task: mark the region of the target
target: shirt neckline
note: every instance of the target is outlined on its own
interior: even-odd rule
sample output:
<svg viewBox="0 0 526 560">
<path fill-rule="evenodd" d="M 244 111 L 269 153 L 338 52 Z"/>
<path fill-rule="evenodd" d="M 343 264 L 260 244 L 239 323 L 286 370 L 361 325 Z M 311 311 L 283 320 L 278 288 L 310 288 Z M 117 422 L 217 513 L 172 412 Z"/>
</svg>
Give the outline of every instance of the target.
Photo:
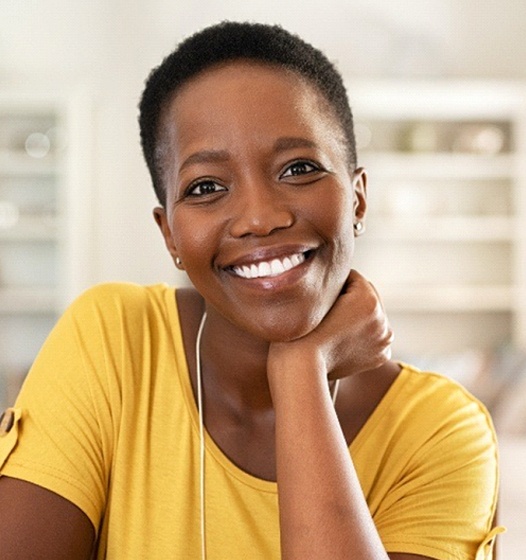
<svg viewBox="0 0 526 560">
<path fill-rule="evenodd" d="M 194 398 L 190 380 L 189 369 L 183 342 L 181 324 L 175 289 L 170 287 L 166 294 L 166 304 L 170 317 L 169 325 L 172 331 L 172 338 L 174 342 L 178 375 L 188 412 L 190 417 L 195 438 L 199 439 L 199 415 L 196 402 Z M 369 435 L 375 428 L 387 411 L 401 389 L 409 372 L 409 367 L 401 363 L 402 369 L 374 410 L 348 447 L 351 454 L 355 456 L 358 450 L 366 441 Z M 277 493 L 277 482 L 265 480 L 248 473 L 236 465 L 218 446 L 205 428 L 205 450 L 224 470 L 244 484 L 258 490 L 270 493 Z"/>
</svg>

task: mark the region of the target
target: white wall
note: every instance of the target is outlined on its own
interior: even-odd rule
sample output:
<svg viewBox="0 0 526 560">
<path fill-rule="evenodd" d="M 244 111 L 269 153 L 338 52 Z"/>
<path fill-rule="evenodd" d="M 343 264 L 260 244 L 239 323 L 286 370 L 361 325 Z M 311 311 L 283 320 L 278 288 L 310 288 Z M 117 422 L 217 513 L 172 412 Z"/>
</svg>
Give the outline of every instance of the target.
<svg viewBox="0 0 526 560">
<path fill-rule="evenodd" d="M 85 88 L 93 98 L 92 237 L 92 257 L 91 276 L 85 283 L 121 279 L 142 282 L 181 281 L 174 271 L 151 218 L 151 209 L 155 203 L 139 147 L 136 107 L 143 80 L 150 69 L 184 36 L 207 24 L 224 19 L 246 19 L 280 23 L 323 48 L 348 76 L 381 76 L 439 75 L 526 78 L 526 3 L 521 0 L 406 0 L 390 3 L 379 0 L 319 0 L 315 1 L 235 0 L 152 0 L 148 2 L 135 0 L 27 0 L 23 2 L 0 0 L 0 88 L 28 86 L 35 88 Z"/>
</svg>

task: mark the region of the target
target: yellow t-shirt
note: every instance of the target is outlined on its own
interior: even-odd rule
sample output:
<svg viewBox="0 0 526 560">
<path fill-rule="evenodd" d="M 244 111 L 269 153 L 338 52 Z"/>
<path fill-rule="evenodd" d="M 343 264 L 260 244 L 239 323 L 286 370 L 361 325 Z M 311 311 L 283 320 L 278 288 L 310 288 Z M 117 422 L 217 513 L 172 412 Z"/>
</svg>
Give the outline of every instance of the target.
<svg viewBox="0 0 526 560">
<path fill-rule="evenodd" d="M 66 311 L 41 350 L 16 402 L 16 423 L 0 441 L 0 474 L 31 481 L 67 498 L 87 514 L 99 534 L 99 558 L 133 560 L 195 559 L 200 557 L 199 454 L 198 414 L 191 389 L 173 288 L 163 285 L 144 287 L 131 284 L 106 284 L 89 290 Z M 458 385 L 445 378 L 406 366 L 349 448 L 376 526 L 388 552 L 404 552 L 425 555 L 439 560 L 491 558 L 491 526 L 497 495 L 497 452 L 493 428 L 485 408 Z M 277 484 L 250 476 L 232 463 L 207 435 L 205 464 L 206 536 L 208 560 L 268 560 L 280 558 Z"/>
</svg>

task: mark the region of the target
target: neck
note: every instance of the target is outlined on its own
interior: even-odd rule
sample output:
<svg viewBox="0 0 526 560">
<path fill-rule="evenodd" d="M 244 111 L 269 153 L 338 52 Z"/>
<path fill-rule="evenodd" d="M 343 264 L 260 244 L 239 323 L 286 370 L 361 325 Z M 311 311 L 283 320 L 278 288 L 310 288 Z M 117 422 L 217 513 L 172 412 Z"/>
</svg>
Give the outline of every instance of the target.
<svg viewBox="0 0 526 560">
<path fill-rule="evenodd" d="M 239 411 L 248 409 L 255 411 L 271 408 L 272 404 L 267 377 L 267 359 L 269 347 L 269 342 L 256 338 L 234 326 L 212 309 L 208 309 L 206 321 L 201 340 L 201 364 L 204 387 L 208 398 L 212 396 L 232 408 Z"/>
</svg>

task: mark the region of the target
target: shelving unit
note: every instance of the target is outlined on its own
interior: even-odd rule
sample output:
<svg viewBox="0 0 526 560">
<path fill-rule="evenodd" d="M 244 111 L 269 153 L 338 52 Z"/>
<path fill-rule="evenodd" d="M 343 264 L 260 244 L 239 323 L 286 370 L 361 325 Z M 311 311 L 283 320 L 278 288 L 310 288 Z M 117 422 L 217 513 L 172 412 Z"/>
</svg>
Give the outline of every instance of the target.
<svg viewBox="0 0 526 560">
<path fill-rule="evenodd" d="M 384 83 L 349 83 L 348 88 L 355 118 L 359 163 L 367 168 L 369 175 L 369 209 L 364 236 L 357 243 L 356 267 L 372 280 L 381 293 L 397 337 L 395 347 L 402 355 L 450 353 L 468 348 L 487 350 L 507 345 L 526 349 L 526 172 L 526 92 L 517 84 L 452 82 Z"/>
<path fill-rule="evenodd" d="M 90 132 L 89 103 L 86 96 L 78 94 L 64 96 L 30 94 L 18 91 L 6 92 L 0 90 L 0 408 L 10 403 L 37 352 L 61 312 L 74 296 L 89 283 L 90 157 Z"/>
</svg>

